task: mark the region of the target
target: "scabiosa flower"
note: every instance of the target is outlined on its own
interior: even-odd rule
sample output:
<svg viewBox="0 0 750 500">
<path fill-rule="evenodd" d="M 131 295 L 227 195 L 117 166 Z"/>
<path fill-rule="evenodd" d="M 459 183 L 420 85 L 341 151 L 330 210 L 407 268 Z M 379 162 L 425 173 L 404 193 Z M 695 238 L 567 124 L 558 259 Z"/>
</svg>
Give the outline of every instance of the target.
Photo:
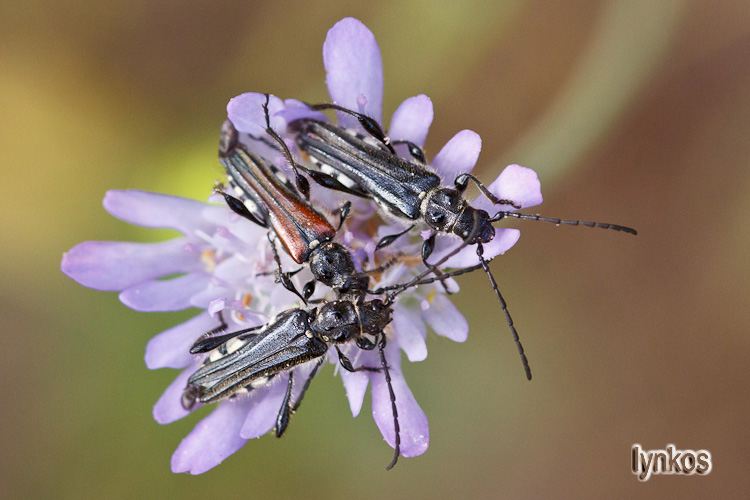
<svg viewBox="0 0 750 500">
<path fill-rule="evenodd" d="M 109 191 L 103 205 L 114 216 L 139 226 L 176 229 L 182 236 L 161 243 L 83 242 L 63 256 L 62 271 L 83 285 L 104 291 L 119 291 L 122 303 L 138 311 L 173 311 L 193 307 L 205 310 L 195 317 L 156 336 L 147 344 L 145 360 L 148 368 L 173 368 L 183 370 L 154 405 L 154 418 L 163 425 L 185 417 L 198 406 L 185 410 L 181 400 L 188 379 L 201 365 L 208 354 L 192 355 L 188 350 L 202 334 L 219 326 L 216 314 L 221 311 L 229 332 L 267 323 L 276 314 L 285 309 L 302 306 L 296 296 L 274 282 L 275 261 L 264 229 L 238 216 L 222 203 L 213 204 L 139 191 Z M 467 322 L 446 296 L 446 288 L 457 290 L 457 285 L 450 279 L 445 286 L 437 283 L 410 289 L 400 295 L 393 307 L 392 322 L 384 331 L 388 341 L 385 351 L 398 411 L 402 454 L 408 457 L 423 454 L 429 443 L 428 421 L 406 384 L 401 371 L 401 349 L 410 361 L 421 361 L 427 354 L 425 339 L 428 326 L 438 334 L 460 342 L 468 336 Z M 172 458 L 172 471 L 200 474 L 214 467 L 250 440 L 273 429 L 290 374 L 286 371 L 242 395 L 221 401 L 180 444 Z M 342 20 L 329 31 L 323 50 L 328 86 L 333 102 L 361 111 L 381 122 L 383 81 L 379 49 L 370 30 L 352 18 Z M 360 272 L 388 263 L 396 263 L 372 277 L 372 287 L 404 283 L 423 269 L 417 256 L 421 242 L 402 238 L 376 253 L 375 246 L 382 236 L 399 232 L 398 224 L 381 222 L 370 204 L 357 199 L 337 240 L 350 250 Z M 354 417 L 361 411 L 367 387 L 371 387 L 373 417 L 387 443 L 395 447 L 396 436 L 389 392 L 383 371 L 340 371 Z M 265 96 L 250 93 L 236 97 L 228 104 L 228 115 L 247 146 L 282 168 L 286 167 L 283 156 L 256 138 L 262 135 L 265 122 L 261 105 Z M 407 99 L 394 114 L 389 132 L 392 139 L 404 139 L 423 146 L 433 116 L 431 100 L 423 95 Z M 482 143 L 476 133 L 467 130 L 458 133 L 432 160 L 432 167 L 447 180 L 474 167 Z M 529 206 L 542 202 L 538 181 L 532 170 L 511 164 L 489 188 L 497 195 Z M 271 98 L 272 127 L 281 134 L 295 117 L 319 116 L 297 101 Z M 492 243 L 484 246 L 487 260 L 511 248 L 520 235 L 516 229 L 500 229 Z M 355 366 L 380 367 L 379 354 L 348 343 L 341 350 Z M 332 209 L 341 203 L 337 195 L 313 185 L 312 204 Z M 476 263 L 474 251 L 468 246 L 445 263 L 458 268 Z M 293 368 L 295 381 L 304 381 L 313 368 L 314 361 Z M 307 268 L 293 277 L 298 288 L 312 276 Z M 320 285 L 314 297 L 329 300 L 334 294 Z M 281 253 L 282 267 L 286 270 L 297 269 L 291 258 Z M 339 121 L 346 126 L 359 127 L 355 120 L 343 115 Z M 329 363 L 339 363 L 336 351 L 330 348 L 326 355 Z M 447 255 L 451 248 L 444 244 L 438 247 L 435 256 Z M 302 383 L 295 383 L 293 401 L 299 397 Z M 479 199 L 473 205 L 478 207 L 491 202 Z"/>
</svg>

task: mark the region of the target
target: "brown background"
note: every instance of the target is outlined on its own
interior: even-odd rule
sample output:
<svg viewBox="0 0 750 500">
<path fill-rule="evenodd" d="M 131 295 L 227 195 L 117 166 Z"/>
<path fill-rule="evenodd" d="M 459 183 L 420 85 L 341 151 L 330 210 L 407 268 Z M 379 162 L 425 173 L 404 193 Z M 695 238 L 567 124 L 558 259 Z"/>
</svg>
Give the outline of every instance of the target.
<svg viewBox="0 0 750 500">
<path fill-rule="evenodd" d="M 390 1 L 361 5 L 302 3 L 136 1 L 84 2 L 4 2 L 0 8 L 0 156 L 2 163 L 1 358 L 0 484 L 6 498 L 196 498 L 348 497 L 353 498 L 500 498 L 743 498 L 747 495 L 750 440 L 747 421 L 750 262 L 748 258 L 750 195 L 750 8 L 745 0 L 632 2 L 578 1 L 454 2 Z M 427 145 L 428 158 L 457 130 L 471 128 L 484 138 L 477 174 L 491 181 L 506 163 L 519 163 L 539 171 L 545 198 L 540 214 L 619 222 L 638 228 L 638 237 L 528 223 L 517 246 L 492 264 L 529 354 L 535 378 L 528 384 L 485 276 L 462 277 L 463 292 L 454 299 L 471 323 L 470 340 L 460 346 L 430 334 L 428 360 L 406 367 L 408 381 L 431 423 L 431 447 L 423 457 L 402 460 L 392 472 L 383 471 L 391 455 L 368 414 L 351 419 L 340 382 L 329 369 L 317 380 L 284 440 L 265 435 L 204 476 L 172 475 L 169 457 L 198 417 L 161 427 L 151 419 L 151 407 L 176 371 L 148 372 L 141 359 L 148 338 L 192 314 L 145 314 L 129 311 L 112 295 L 84 289 L 58 272 L 61 254 L 83 239 L 145 240 L 169 236 L 129 226 L 105 214 L 100 201 L 108 188 L 137 188 L 205 199 L 221 170 L 214 156 L 227 98 L 249 90 L 325 102 L 321 48 L 327 29 L 347 14 L 360 18 L 375 33 L 384 57 L 387 117 L 405 97 L 424 92 L 434 100 L 436 116 Z M 642 484 L 630 473 L 630 447 L 636 442 L 647 448 L 707 449 L 713 454 L 713 472 L 705 477 L 654 477 Z"/>
</svg>

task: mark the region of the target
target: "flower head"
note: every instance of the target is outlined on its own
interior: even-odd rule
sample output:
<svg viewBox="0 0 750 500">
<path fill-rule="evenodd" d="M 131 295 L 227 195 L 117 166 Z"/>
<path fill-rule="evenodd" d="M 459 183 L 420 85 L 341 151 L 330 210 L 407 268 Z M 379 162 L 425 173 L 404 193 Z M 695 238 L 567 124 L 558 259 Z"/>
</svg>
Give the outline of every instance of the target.
<svg viewBox="0 0 750 500">
<path fill-rule="evenodd" d="M 62 271 L 83 285 L 101 290 L 119 291 L 122 303 L 138 311 L 173 311 L 194 307 L 204 310 L 194 318 L 157 335 L 147 344 L 145 360 L 149 368 L 173 368 L 182 370 L 154 406 L 154 419 L 164 424 L 183 418 L 200 405 L 186 409 L 181 400 L 189 377 L 201 366 L 208 354 L 190 355 L 190 348 L 201 335 L 219 326 L 219 311 L 231 331 L 263 324 L 284 309 L 305 307 L 296 296 L 274 282 L 275 262 L 265 229 L 233 213 L 224 203 L 210 204 L 176 197 L 137 191 L 109 191 L 103 205 L 113 216 L 143 227 L 176 229 L 182 236 L 161 243 L 83 242 L 63 256 Z M 427 420 L 408 387 L 401 372 L 401 349 L 410 361 L 421 361 L 427 354 L 425 340 L 428 326 L 438 334 L 462 343 L 468 335 L 467 322 L 446 296 L 446 289 L 457 290 L 457 284 L 449 279 L 446 285 L 432 284 L 411 289 L 399 296 L 393 307 L 392 320 L 384 332 L 388 340 L 385 351 L 397 407 L 401 452 L 406 457 L 422 454 L 430 444 Z M 315 365 L 312 361 L 297 366 L 236 397 L 223 400 L 181 443 L 172 458 L 172 471 L 199 474 L 219 464 L 248 441 L 273 429 L 292 369 L 295 381 L 305 381 Z M 334 102 L 382 121 L 383 78 L 380 52 L 371 32 L 358 20 L 347 18 L 334 25 L 323 44 L 328 90 Z M 376 245 L 383 236 L 399 232 L 401 224 L 379 222 L 371 204 L 358 200 L 336 239 L 350 251 L 360 272 L 389 263 L 386 269 L 372 276 L 372 288 L 405 282 L 422 270 L 418 256 L 421 239 L 399 238 L 395 243 L 376 252 Z M 373 416 L 387 443 L 394 447 L 396 439 L 390 394 L 383 371 L 339 371 L 354 415 L 360 414 L 368 384 L 371 388 Z M 261 106 L 266 96 L 249 92 L 229 101 L 228 115 L 246 146 L 283 169 L 289 168 L 283 155 L 263 141 L 255 140 L 264 133 L 265 121 Z M 390 137 L 423 146 L 433 115 L 431 99 L 421 95 L 405 100 L 393 115 L 389 130 Z M 478 134 L 464 129 L 448 142 L 430 164 L 448 182 L 458 173 L 472 170 L 482 146 Z M 541 202 L 537 177 L 531 170 L 511 164 L 490 187 L 493 194 L 520 202 L 526 207 Z M 302 117 L 323 117 L 297 101 L 270 98 L 271 126 L 287 140 L 287 123 Z M 352 341 L 340 349 L 355 366 L 378 367 L 382 364 L 378 352 L 359 349 Z M 484 246 L 487 260 L 511 248 L 520 235 L 516 229 L 500 229 L 493 241 Z M 311 200 L 327 217 L 342 202 L 340 197 L 314 185 Z M 468 246 L 445 263 L 458 268 L 476 263 L 476 253 Z M 446 237 L 437 245 L 436 257 L 446 256 L 457 240 Z M 307 268 L 292 278 L 299 289 L 311 276 Z M 283 270 L 299 268 L 285 253 L 280 254 Z M 339 124 L 354 128 L 360 127 L 354 118 L 342 114 Z M 320 286 L 314 298 L 332 300 L 333 292 Z M 330 348 L 326 354 L 329 363 L 338 363 L 338 353 Z M 295 382 L 293 400 L 300 397 L 301 384 Z M 491 202 L 477 199 L 475 206 Z"/>
</svg>

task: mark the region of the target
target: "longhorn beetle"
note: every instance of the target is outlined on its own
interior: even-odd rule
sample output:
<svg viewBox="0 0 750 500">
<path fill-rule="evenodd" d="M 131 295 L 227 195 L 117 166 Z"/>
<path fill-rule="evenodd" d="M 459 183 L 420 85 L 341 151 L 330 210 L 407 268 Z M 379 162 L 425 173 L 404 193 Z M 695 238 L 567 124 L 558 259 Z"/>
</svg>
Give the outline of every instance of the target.
<svg viewBox="0 0 750 500">
<path fill-rule="evenodd" d="M 298 407 L 311 380 L 324 360 L 324 356 L 330 345 L 335 345 L 341 366 L 348 371 L 374 370 L 368 367 L 353 368 L 351 363 L 337 346 L 353 339 L 361 349 L 372 350 L 381 343 L 385 347 L 384 329 L 391 320 L 392 307 L 378 299 L 360 303 L 349 300 L 340 300 L 325 303 L 320 309 L 293 308 L 282 312 L 265 325 L 237 331 L 214 337 L 209 333 L 201 337 L 190 349 L 191 354 L 211 353 L 197 371 L 191 375 L 183 394 L 182 403 L 186 409 L 192 408 L 196 402 L 212 403 L 264 385 L 273 376 L 312 360 L 318 360 L 296 401 L 292 404 L 293 371 L 290 374 L 286 394 L 276 422 L 276 434 L 279 438 L 286 429 L 290 416 Z M 366 336 L 375 336 L 375 341 L 371 340 Z M 383 370 L 387 371 L 387 365 L 383 364 Z"/>
<path fill-rule="evenodd" d="M 408 141 L 391 141 L 377 122 L 372 118 L 334 104 L 309 105 L 311 110 L 335 110 L 355 117 L 367 133 L 375 139 L 375 143 L 360 135 L 335 125 L 309 118 L 298 119 L 290 124 L 299 150 L 310 158 L 321 170 L 302 168 L 314 180 L 325 187 L 374 200 L 388 214 L 413 223 L 405 231 L 382 238 L 376 247 L 381 248 L 388 245 L 421 222 L 434 232 L 423 244 L 421 255 L 426 267 L 436 272 L 435 266 L 426 261 L 433 252 L 437 232 L 455 234 L 467 244 L 475 244 L 480 264 L 464 271 L 482 268 L 487 275 L 500 304 L 521 356 L 527 378 L 531 380 L 531 372 L 511 316 L 485 258 L 483 246 L 495 237 L 494 223 L 506 218 L 544 221 L 556 224 L 581 225 L 637 234 L 636 230 L 624 226 L 606 223 L 550 218 L 501 210 L 493 215 L 484 210 L 472 208 L 463 195 L 471 180 L 493 204 L 517 209 L 521 207 L 512 200 L 499 199 L 475 177 L 467 172 L 455 177 L 454 187 L 442 187 L 440 178 L 425 165 L 425 156 L 420 147 Z M 416 161 L 407 161 L 396 154 L 393 144 L 405 144 Z"/>
<path fill-rule="evenodd" d="M 344 246 L 332 240 L 348 214 L 350 202 L 341 207 L 338 229 L 334 228 L 325 217 L 300 196 L 293 186 L 280 180 L 272 165 L 265 160 L 249 151 L 247 147 L 238 141 L 238 133 L 228 119 L 223 125 L 218 158 L 225 168 L 230 184 L 237 195 L 249 202 L 253 211 L 241 200 L 225 192 L 222 193 L 228 206 L 237 214 L 261 226 L 269 229 L 297 264 L 309 263 L 314 279 L 305 285 L 301 295 L 296 289 L 290 278 L 292 273 L 283 272 L 275 244 L 271 241 L 274 257 L 278 266 L 278 279 L 284 287 L 296 294 L 306 303 L 314 292 L 315 282 L 319 281 L 335 289 L 338 294 L 351 294 L 361 301 L 366 292 L 369 279 L 366 273 L 357 273 L 351 254 Z M 266 112 L 267 132 L 282 145 L 292 168 L 296 166 L 282 139 L 271 129 L 266 103 L 264 107 Z M 376 272 L 381 269 L 376 269 L 368 272 Z"/>
<path fill-rule="evenodd" d="M 189 378 L 181 400 L 184 409 L 191 409 L 197 402 L 210 403 L 233 397 L 265 385 L 269 380 L 285 371 L 290 371 L 285 395 L 276 419 L 275 432 L 278 438 L 284 433 L 292 413 L 297 410 L 311 382 L 331 346 L 335 347 L 342 367 L 348 371 L 382 371 L 388 388 L 394 422 L 395 439 L 394 456 L 387 469 L 392 469 L 400 455 L 400 430 L 396 400 L 385 355 L 386 338 L 385 329 L 392 319 L 393 303 L 400 293 L 420 283 L 432 271 L 427 270 L 389 294 L 385 300 L 377 299 L 366 301 L 349 298 L 327 302 L 319 308 L 306 309 L 294 308 L 282 312 L 267 324 L 216 336 L 217 330 L 212 330 L 197 340 L 190 349 L 191 354 L 209 353 L 201 366 Z M 379 349 L 381 367 L 377 368 L 365 366 L 354 368 L 351 362 L 341 351 L 339 345 L 353 340 L 359 349 L 368 350 Z M 317 360 L 295 401 L 293 401 L 293 368 L 313 360 Z M 439 261 L 438 266 L 463 248 L 464 243 Z"/>
</svg>

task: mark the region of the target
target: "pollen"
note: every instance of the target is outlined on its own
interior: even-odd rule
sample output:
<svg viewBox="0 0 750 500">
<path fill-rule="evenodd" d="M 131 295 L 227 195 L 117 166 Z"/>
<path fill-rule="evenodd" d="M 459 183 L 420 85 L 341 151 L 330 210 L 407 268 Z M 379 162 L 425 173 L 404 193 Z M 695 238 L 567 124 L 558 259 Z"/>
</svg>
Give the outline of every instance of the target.
<svg viewBox="0 0 750 500">
<path fill-rule="evenodd" d="M 251 302 L 253 297 L 252 296 L 250 293 L 247 293 L 243 295 L 242 299 L 241 303 L 242 302 L 243 307 L 247 308 Z"/>
<path fill-rule="evenodd" d="M 214 271 L 217 264 L 217 260 L 216 251 L 212 249 L 206 249 L 201 251 L 201 262 L 205 268 L 206 272 L 211 273 Z"/>
</svg>

